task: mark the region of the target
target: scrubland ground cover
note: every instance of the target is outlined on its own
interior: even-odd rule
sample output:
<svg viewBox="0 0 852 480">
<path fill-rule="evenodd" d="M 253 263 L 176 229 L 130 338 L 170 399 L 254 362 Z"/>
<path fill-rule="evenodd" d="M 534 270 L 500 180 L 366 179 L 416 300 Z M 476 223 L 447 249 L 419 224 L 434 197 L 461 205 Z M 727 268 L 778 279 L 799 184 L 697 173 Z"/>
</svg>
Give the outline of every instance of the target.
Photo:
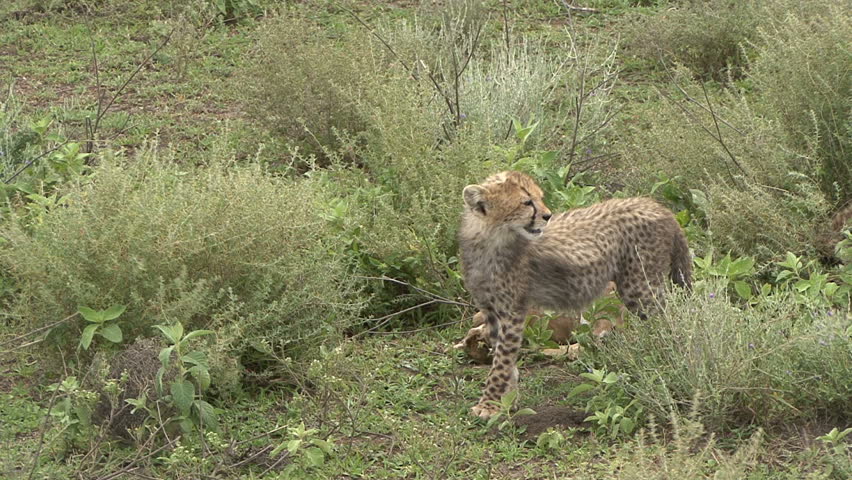
<svg viewBox="0 0 852 480">
<path fill-rule="evenodd" d="M 14 0 L 0 4 L 0 478 L 601 478 L 837 479 L 852 476 L 852 236 L 850 17 L 837 2 L 644 0 L 395 2 L 233 0 Z M 595 341 L 584 326 L 574 336 L 586 349 L 577 362 L 542 355 L 551 333 L 539 323 L 527 328 L 520 397 L 505 399 L 499 416 L 486 423 L 468 415 L 488 371 L 450 347 L 464 332 L 474 311 L 462 286 L 455 239 L 463 187 L 504 168 L 524 170 L 539 179 L 551 210 L 567 210 L 613 196 L 650 195 L 671 207 L 687 233 L 695 256 L 695 289 L 674 293 L 660 313 Z M 586 313 L 589 318 L 619 314 L 612 299 L 601 299 Z"/>
</svg>

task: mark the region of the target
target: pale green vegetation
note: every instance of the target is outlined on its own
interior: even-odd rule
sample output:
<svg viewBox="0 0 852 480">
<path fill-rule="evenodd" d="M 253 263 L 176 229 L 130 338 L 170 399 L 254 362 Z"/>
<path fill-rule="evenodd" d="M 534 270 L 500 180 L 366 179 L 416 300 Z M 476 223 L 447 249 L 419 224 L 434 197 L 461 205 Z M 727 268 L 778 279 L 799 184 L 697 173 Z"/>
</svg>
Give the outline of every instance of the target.
<svg viewBox="0 0 852 480">
<path fill-rule="evenodd" d="M 831 219 L 852 200 L 850 16 L 834 2 L 645 0 L 400 2 L 232 0 L 11 0 L 0 5 L 0 456 L 1 478 L 593 478 L 840 479 L 852 476 L 852 316 L 852 237 Z M 543 356 L 551 334 L 541 323 L 530 327 L 522 358 L 522 385 L 515 407 L 505 398 L 499 416 L 486 423 L 468 415 L 488 371 L 449 347 L 464 335 L 473 311 L 461 280 L 456 239 L 463 186 L 505 169 L 522 169 L 539 179 L 554 212 L 615 196 L 652 195 L 675 211 L 695 254 L 695 289 L 674 294 L 661 313 L 594 342 L 585 326 L 575 336 L 586 348 L 577 362 Z M 619 309 L 609 298 L 596 303 L 587 316 L 613 316 Z"/>
</svg>

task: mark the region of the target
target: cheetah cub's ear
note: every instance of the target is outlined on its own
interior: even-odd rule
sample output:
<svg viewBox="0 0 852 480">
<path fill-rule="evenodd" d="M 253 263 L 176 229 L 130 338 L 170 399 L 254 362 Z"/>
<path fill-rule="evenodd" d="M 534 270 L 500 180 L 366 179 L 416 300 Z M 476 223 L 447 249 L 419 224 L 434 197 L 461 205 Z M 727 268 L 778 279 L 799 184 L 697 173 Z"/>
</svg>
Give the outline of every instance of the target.
<svg viewBox="0 0 852 480">
<path fill-rule="evenodd" d="M 479 185 L 467 185 L 463 191 L 463 197 L 466 204 L 474 211 L 484 215 L 486 214 L 486 202 L 484 198 L 485 189 Z"/>
</svg>

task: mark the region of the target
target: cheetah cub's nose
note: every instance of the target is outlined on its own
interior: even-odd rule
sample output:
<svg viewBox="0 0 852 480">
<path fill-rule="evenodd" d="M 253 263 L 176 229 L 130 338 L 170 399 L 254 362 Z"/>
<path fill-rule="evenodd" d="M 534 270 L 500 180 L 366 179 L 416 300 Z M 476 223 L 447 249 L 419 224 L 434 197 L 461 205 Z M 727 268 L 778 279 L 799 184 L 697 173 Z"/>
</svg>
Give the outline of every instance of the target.
<svg viewBox="0 0 852 480">
<path fill-rule="evenodd" d="M 542 215 L 542 217 L 545 221 L 549 221 L 552 216 L 553 215 L 549 213 L 547 214 Z"/>
</svg>

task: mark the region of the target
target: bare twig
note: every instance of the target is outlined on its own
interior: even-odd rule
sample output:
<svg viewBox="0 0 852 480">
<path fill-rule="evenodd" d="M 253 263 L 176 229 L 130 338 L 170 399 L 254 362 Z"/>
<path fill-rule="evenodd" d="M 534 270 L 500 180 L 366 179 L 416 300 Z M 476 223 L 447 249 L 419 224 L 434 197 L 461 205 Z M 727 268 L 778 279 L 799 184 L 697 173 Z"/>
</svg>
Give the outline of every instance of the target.
<svg viewBox="0 0 852 480">
<path fill-rule="evenodd" d="M 94 123 L 91 128 L 91 140 L 93 143 L 101 121 L 109 109 L 136 76 L 148 62 L 168 44 L 177 28 L 178 27 L 174 27 L 156 49 L 153 50 L 136 68 L 119 87 L 113 95 L 105 105 L 103 103 L 101 93 L 98 91 L 98 100 L 96 117 Z"/>
<path fill-rule="evenodd" d="M 87 23 L 89 23 L 89 30 L 92 58 L 93 69 L 95 77 L 97 102 L 97 112 L 100 113 L 103 99 L 102 86 L 99 73 L 99 65 L 93 31 L 90 20 L 87 17 Z M 86 133 L 87 139 L 85 151 L 87 153 L 92 153 L 94 150 L 94 132 L 92 123 L 90 118 L 87 117 L 85 121 Z"/>
<path fill-rule="evenodd" d="M 731 151 L 729 149 L 727 145 L 724 141 L 719 126 L 715 112 L 713 111 L 712 104 L 707 93 L 706 88 L 703 82 L 701 82 L 702 89 L 707 105 L 712 117 L 717 134 L 716 138 L 730 158 L 732 162 L 736 165 L 743 174 L 747 175 L 747 173 Z"/>
<path fill-rule="evenodd" d="M 260 450 L 244 459 L 237 462 L 229 466 L 231 469 L 239 467 L 254 460 L 263 454 L 268 452 L 273 449 L 273 445 L 267 445 L 260 449 Z"/>
<path fill-rule="evenodd" d="M 405 313 L 433 304 L 440 303 L 437 299 L 432 299 L 414 306 L 406 308 L 400 311 L 392 313 L 376 319 L 370 319 L 379 323 L 364 331 L 358 333 L 352 336 L 353 339 L 374 332 L 388 323 L 393 318 Z"/>
<path fill-rule="evenodd" d="M 46 156 L 54 152 L 65 145 L 70 142 L 70 139 L 57 146 L 49 150 L 44 152 L 38 156 L 30 160 L 11 176 L 4 180 L 3 184 L 8 184 L 24 171 L 32 165 L 37 161 Z"/>
<path fill-rule="evenodd" d="M 691 96 L 689 94 L 686 90 L 679 85 L 660 52 L 659 60 L 671 82 L 681 93 L 687 100 L 693 103 L 706 111 L 711 112 L 709 108 Z M 717 116 L 718 120 L 739 134 L 744 136 L 744 133 L 726 120 Z"/>
<path fill-rule="evenodd" d="M 5 347 L 5 346 L 16 342 L 20 340 L 31 336 L 54 327 L 68 321 L 78 315 L 78 312 L 76 312 L 60 320 L 50 324 L 31 331 L 27 333 L 18 336 L 1 344 L 0 343 L 0 347 Z"/>
<path fill-rule="evenodd" d="M 358 276 L 357 278 L 372 280 L 387 281 L 411 288 L 420 293 L 426 296 L 437 300 L 441 303 L 466 307 L 473 307 L 473 305 L 467 302 L 452 300 L 429 291 L 423 289 L 404 281 L 384 276 L 379 277 L 367 276 Z"/>
<path fill-rule="evenodd" d="M 285 450 L 281 455 L 279 459 L 277 460 L 259 475 L 262 477 L 267 473 L 276 468 L 284 461 L 289 457 L 289 451 Z"/>
<path fill-rule="evenodd" d="M 39 439 L 36 450 L 33 457 L 33 464 L 27 479 L 32 480 L 39 464 L 39 458 L 43 445 L 48 423 L 52 409 L 55 403 L 56 398 L 59 392 L 59 384 L 54 391 L 49 402 L 48 410 L 45 416 L 39 436 Z"/>
<path fill-rule="evenodd" d="M 664 98 L 682 110 L 685 115 L 691 119 L 693 123 L 697 125 L 715 140 L 720 141 L 713 132 L 704 125 L 695 115 L 695 114 L 681 104 L 666 93 L 661 90 L 657 89 L 658 93 Z M 735 161 L 735 165 L 745 174 L 746 173 L 739 164 Z M 733 181 L 735 177 L 729 170 L 728 173 Z"/>
<path fill-rule="evenodd" d="M 112 480 L 128 473 L 130 473 L 139 468 L 138 463 L 144 460 L 150 459 L 160 452 L 169 447 L 179 440 L 182 437 L 178 436 L 171 440 L 169 440 L 163 445 L 145 455 L 136 458 L 121 469 L 101 477 L 97 480 Z"/>
<path fill-rule="evenodd" d="M 374 335 L 386 335 L 407 334 L 419 332 L 428 330 L 435 329 L 457 324 L 462 322 L 466 319 L 460 319 L 444 323 L 416 329 L 406 330 L 398 330 L 387 332 L 375 332 Z"/>
</svg>

